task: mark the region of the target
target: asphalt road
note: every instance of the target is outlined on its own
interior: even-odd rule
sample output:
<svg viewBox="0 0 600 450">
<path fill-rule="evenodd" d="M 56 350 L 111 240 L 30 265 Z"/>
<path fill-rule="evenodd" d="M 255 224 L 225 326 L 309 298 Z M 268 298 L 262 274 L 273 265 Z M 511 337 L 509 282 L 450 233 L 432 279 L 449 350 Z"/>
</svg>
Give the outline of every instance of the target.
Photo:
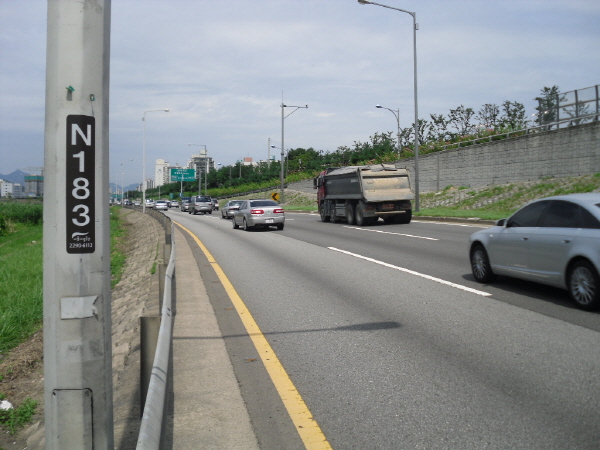
<svg viewBox="0 0 600 450">
<path fill-rule="evenodd" d="M 219 213 L 197 217 L 171 211 L 167 214 L 197 235 L 216 259 L 255 319 L 334 449 L 509 449 L 597 449 L 600 442 L 600 314 L 576 310 L 569 303 L 566 292 L 516 280 L 500 279 L 492 285 L 477 284 L 470 274 L 467 252 L 467 237 L 480 227 L 414 221 L 408 225 L 379 225 L 363 228 L 320 222 L 318 215 L 287 213 L 285 230 L 233 231 L 230 221 L 221 219 Z M 268 382 L 241 376 L 243 384 Z M 250 408 L 251 416 L 261 411 Z"/>
</svg>

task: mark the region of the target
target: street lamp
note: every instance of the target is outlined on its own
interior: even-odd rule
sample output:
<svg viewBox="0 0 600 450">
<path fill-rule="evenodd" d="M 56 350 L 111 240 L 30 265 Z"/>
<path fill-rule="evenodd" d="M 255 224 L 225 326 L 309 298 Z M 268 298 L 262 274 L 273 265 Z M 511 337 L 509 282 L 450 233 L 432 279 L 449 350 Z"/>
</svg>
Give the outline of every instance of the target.
<svg viewBox="0 0 600 450">
<path fill-rule="evenodd" d="M 206 169 L 205 178 L 205 196 L 207 193 L 207 182 L 208 172 L 209 166 L 208 161 L 207 146 L 202 144 L 196 144 L 188 143 L 188 146 L 203 146 L 205 150 Z M 199 178 L 199 195 L 201 195 L 201 182 Z M 201 173 L 199 168 L 198 167 L 199 173 L 200 174 Z"/>
<path fill-rule="evenodd" d="M 281 169 L 280 173 L 281 191 L 280 199 L 281 203 L 284 203 L 284 151 L 285 146 L 284 145 L 284 119 L 288 117 L 296 111 L 301 108 L 307 109 L 308 105 L 303 106 L 299 106 L 285 105 L 282 101 L 281 108 L 281 136 L 282 134 L 281 140 L 282 144 L 281 145 Z M 296 108 L 286 116 L 284 116 L 284 111 L 285 107 Z"/>
<path fill-rule="evenodd" d="M 397 120 L 397 146 L 398 158 L 400 158 L 401 147 L 400 146 L 400 127 L 399 108 L 397 111 L 386 107 L 382 106 L 378 104 L 374 107 L 381 109 L 385 109 L 393 113 Z"/>
<path fill-rule="evenodd" d="M 121 205 L 123 208 L 124 192 L 124 177 L 123 166 L 126 162 L 131 161 L 133 161 L 133 159 L 129 159 L 124 161 L 120 163 L 121 168 L 122 180 L 121 189 L 122 193 L 121 194 Z"/>
<path fill-rule="evenodd" d="M 419 167 L 418 163 L 419 149 L 419 143 L 418 132 L 419 128 L 418 119 L 418 106 L 417 83 L 417 57 L 416 36 L 416 32 L 418 29 L 418 25 L 416 22 L 416 12 L 412 12 L 367 0 L 357 0 L 359 3 L 364 5 L 371 4 L 406 13 L 411 15 L 413 19 L 413 39 L 414 73 L 414 108 L 415 112 L 414 125 L 414 135 L 415 133 L 414 141 L 415 175 L 415 211 L 420 211 L 419 192 Z"/>
<path fill-rule="evenodd" d="M 142 186 L 143 198 L 142 202 L 143 208 L 143 212 L 145 215 L 146 205 L 146 176 L 145 171 L 146 167 L 146 124 L 145 115 L 150 112 L 169 112 L 169 109 L 158 109 L 154 110 L 150 110 L 144 111 L 142 119 L 144 123 L 143 134 L 143 171 Z"/>
</svg>

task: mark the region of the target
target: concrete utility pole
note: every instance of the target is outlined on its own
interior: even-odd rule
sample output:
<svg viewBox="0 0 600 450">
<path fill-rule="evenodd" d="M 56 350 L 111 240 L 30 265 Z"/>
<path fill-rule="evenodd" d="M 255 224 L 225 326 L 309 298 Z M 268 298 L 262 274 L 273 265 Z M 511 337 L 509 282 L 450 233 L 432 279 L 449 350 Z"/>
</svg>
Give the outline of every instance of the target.
<svg viewBox="0 0 600 450">
<path fill-rule="evenodd" d="M 280 190 L 280 203 L 284 204 L 284 187 L 285 183 L 284 166 L 284 157 L 285 159 L 284 150 L 284 120 L 289 116 L 299 109 L 302 108 L 308 109 L 308 105 L 303 106 L 285 105 L 282 100 L 281 107 L 281 157 L 280 180 L 281 185 Z M 283 115 L 286 107 L 295 108 L 294 110 L 287 115 Z"/>
<path fill-rule="evenodd" d="M 111 0 L 82 1 L 51 0 L 48 5 L 45 141 L 44 258 L 44 341 L 45 431 L 47 450 L 79 449 L 114 449 L 113 423 L 109 206 L 109 73 Z"/>
</svg>

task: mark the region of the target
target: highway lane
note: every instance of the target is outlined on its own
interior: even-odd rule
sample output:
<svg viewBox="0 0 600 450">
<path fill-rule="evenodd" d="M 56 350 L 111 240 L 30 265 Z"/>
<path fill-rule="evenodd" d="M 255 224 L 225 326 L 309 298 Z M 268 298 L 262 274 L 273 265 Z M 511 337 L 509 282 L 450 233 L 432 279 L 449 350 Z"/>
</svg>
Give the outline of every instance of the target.
<svg viewBox="0 0 600 450">
<path fill-rule="evenodd" d="M 474 229 L 444 225 L 412 223 L 408 225 L 372 227 L 387 233 L 350 229 L 341 224 L 323 224 L 310 215 L 288 214 L 285 230 L 249 232 L 231 229 L 231 223 L 218 217 L 168 213 L 199 236 L 217 260 L 256 319 L 334 448 L 596 448 L 599 441 L 600 333 L 572 323 L 571 308 L 550 302 L 568 317 L 558 319 L 496 299 L 497 294 L 508 295 L 506 289 L 480 285 L 469 279 L 465 240 Z M 493 291 L 490 298 L 330 250 L 332 246 L 484 291 Z M 587 313 L 593 323 L 598 315 Z"/>
<path fill-rule="evenodd" d="M 472 278 L 468 254 L 468 240 L 470 235 L 485 226 L 413 220 L 409 225 L 386 225 L 380 220 L 376 226 L 368 227 L 350 227 L 345 223 L 332 224 L 320 222 L 319 215 L 287 214 L 293 221 L 293 225 L 286 233 L 294 238 L 324 246 L 340 246 L 344 249 L 392 264 L 410 269 L 492 294 L 494 300 L 508 303 L 595 330 L 600 332 L 600 315 L 579 310 L 571 302 L 566 291 L 525 281 L 501 277 L 489 286 L 478 283 Z"/>
</svg>

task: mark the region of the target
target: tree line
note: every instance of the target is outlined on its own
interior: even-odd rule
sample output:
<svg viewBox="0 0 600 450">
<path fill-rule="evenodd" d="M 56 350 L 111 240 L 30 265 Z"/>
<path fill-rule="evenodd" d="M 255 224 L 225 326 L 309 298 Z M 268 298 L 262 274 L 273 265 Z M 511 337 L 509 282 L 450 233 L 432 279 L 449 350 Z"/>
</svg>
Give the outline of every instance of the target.
<svg viewBox="0 0 600 450">
<path fill-rule="evenodd" d="M 472 108 L 462 105 L 450 110 L 448 114 L 430 114 L 430 119 L 418 119 L 418 134 L 420 155 L 442 150 L 444 146 L 456 143 L 464 143 L 478 138 L 497 135 L 526 129 L 529 125 L 542 125 L 555 120 L 560 101 L 565 100 L 558 86 L 542 88 L 538 97 L 534 98 L 539 102 L 532 120 L 527 117 L 524 105 L 520 102 L 506 100 L 501 105 L 486 103 L 477 112 Z M 402 128 L 398 132 L 377 132 L 366 142 L 355 141 L 352 146 L 340 146 L 334 151 L 315 150 L 311 147 L 306 149 L 302 148 L 290 149 L 284 157 L 284 172 L 287 179 L 292 174 L 304 174 L 309 177 L 327 167 L 393 162 L 399 159 L 409 158 L 414 155 L 414 136 L 415 128 L 413 123 L 410 127 Z M 277 185 L 281 171 L 281 161 L 262 162 L 252 165 L 245 165 L 239 160 L 235 165 L 225 166 L 209 172 L 206 182 L 209 192 L 216 190 L 230 190 L 240 186 L 272 184 Z M 199 192 L 204 190 L 205 180 L 201 180 L 202 185 L 200 190 L 197 181 L 183 183 L 183 192 Z M 181 185 L 178 181 L 161 187 L 162 193 L 179 193 Z M 146 190 L 149 195 L 158 194 L 158 189 Z"/>
</svg>

